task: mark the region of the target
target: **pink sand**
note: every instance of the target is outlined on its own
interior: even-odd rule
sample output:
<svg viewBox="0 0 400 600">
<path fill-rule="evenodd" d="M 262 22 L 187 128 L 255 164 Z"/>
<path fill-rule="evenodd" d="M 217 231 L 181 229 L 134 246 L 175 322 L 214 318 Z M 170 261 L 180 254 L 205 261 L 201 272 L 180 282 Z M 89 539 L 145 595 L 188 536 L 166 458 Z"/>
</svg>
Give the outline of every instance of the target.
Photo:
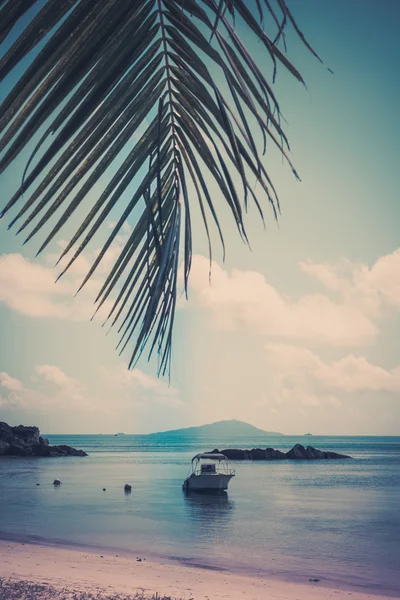
<svg viewBox="0 0 400 600">
<path fill-rule="evenodd" d="M 0 577 L 31 581 L 35 583 L 48 583 L 56 587 L 65 587 L 83 591 L 100 591 L 133 594 L 137 591 L 163 594 L 178 598 L 200 600 L 218 600 L 222 599 L 237 600 L 322 600 L 330 598 L 340 599 L 351 595 L 352 600 L 382 599 L 393 600 L 393 597 L 376 595 L 372 593 L 336 588 L 332 589 L 324 587 L 320 583 L 306 582 L 302 584 L 282 582 L 265 578 L 232 574 L 225 571 L 213 571 L 163 562 L 137 561 L 135 557 L 120 556 L 108 551 L 98 552 L 47 546 L 24 544 L 17 542 L 0 541 Z"/>
</svg>

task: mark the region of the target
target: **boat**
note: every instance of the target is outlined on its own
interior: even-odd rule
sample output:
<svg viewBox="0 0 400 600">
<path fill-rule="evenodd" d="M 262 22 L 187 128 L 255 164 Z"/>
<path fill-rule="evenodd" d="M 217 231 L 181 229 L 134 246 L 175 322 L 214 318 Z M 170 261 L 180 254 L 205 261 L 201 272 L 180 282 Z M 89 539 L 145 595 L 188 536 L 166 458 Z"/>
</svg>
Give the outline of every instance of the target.
<svg viewBox="0 0 400 600">
<path fill-rule="evenodd" d="M 202 453 L 194 456 L 191 462 L 191 468 L 189 473 L 182 486 L 183 490 L 187 491 L 208 492 L 223 492 L 227 490 L 229 482 L 235 475 L 235 471 L 230 468 L 230 463 L 226 456 L 220 453 Z"/>
</svg>

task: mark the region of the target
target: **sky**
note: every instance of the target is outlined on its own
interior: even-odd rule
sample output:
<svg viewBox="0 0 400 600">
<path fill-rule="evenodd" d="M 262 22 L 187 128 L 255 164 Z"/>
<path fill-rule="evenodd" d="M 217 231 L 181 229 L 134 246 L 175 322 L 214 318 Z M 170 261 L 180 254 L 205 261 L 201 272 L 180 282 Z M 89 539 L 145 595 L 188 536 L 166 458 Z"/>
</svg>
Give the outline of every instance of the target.
<svg viewBox="0 0 400 600">
<path fill-rule="evenodd" d="M 251 251 L 242 243 L 230 218 L 224 219 L 227 250 L 225 263 L 216 247 L 209 285 L 207 249 L 202 229 L 194 223 L 194 259 L 189 285 L 189 300 L 179 297 L 174 337 L 171 379 L 157 378 L 156 365 L 143 359 L 132 372 L 127 369 L 129 354 L 119 356 L 115 349 L 118 337 L 101 326 L 101 317 L 90 322 L 95 294 L 109 266 L 131 229 L 129 222 L 93 280 L 77 297 L 73 297 L 94 257 L 96 248 L 82 256 L 65 278 L 54 284 L 58 272 L 53 266 L 66 240 L 62 236 L 36 260 L 37 242 L 22 247 L 22 240 L 7 229 L 8 217 L 0 221 L 0 419 L 13 424 L 36 424 L 45 433 L 145 433 L 235 418 L 265 429 L 289 434 L 364 435 L 400 435 L 400 211 L 398 184 L 400 121 L 398 117 L 400 39 L 398 33 L 400 6 L 397 0 L 323 0 L 287 0 L 291 9 L 307 38 L 325 62 L 322 66 L 291 34 L 288 39 L 289 56 L 305 78 L 307 89 L 280 70 L 275 88 L 287 123 L 286 130 L 292 147 L 291 157 L 302 180 L 298 183 L 276 154 L 265 157 L 267 166 L 279 193 L 282 211 L 278 226 L 268 213 L 264 230 L 253 208 L 246 219 Z M 0 179 L 3 206 L 14 177 L 21 177 L 21 160 Z M 256 44 L 251 49 L 256 58 L 259 51 Z"/>
</svg>

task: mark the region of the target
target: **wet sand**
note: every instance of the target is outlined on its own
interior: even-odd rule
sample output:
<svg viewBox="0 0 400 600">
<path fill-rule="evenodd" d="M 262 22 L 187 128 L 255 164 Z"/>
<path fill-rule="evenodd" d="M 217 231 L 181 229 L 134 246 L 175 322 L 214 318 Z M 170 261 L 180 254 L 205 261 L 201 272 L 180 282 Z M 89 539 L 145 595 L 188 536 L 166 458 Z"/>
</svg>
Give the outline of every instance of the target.
<svg viewBox="0 0 400 600">
<path fill-rule="evenodd" d="M 0 600 L 11 598 L 22 600 L 32 599 L 69 598 L 84 599 L 89 597 L 108 598 L 150 598 L 154 596 L 190 600 L 262 600 L 324 600 L 330 598 L 339 600 L 351 596 L 351 600 L 393 600 L 394 596 L 380 595 L 374 591 L 326 587 L 319 581 L 306 581 L 302 583 L 285 582 L 259 577 L 240 575 L 223 571 L 187 566 L 161 561 L 147 560 L 145 556 L 127 556 L 108 551 L 73 549 L 60 546 L 47 546 L 17 542 L 0 541 L 0 578 L 4 580 L 3 591 L 8 596 L 2 596 L 0 587 Z M 4 585 L 9 585 L 8 592 Z"/>
</svg>

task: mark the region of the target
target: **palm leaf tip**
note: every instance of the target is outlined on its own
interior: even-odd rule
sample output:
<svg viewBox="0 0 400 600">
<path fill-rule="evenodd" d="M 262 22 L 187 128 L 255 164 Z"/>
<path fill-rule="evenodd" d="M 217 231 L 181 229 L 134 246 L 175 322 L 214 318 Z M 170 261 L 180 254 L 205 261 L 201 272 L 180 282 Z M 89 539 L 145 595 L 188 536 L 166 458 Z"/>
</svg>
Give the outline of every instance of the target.
<svg viewBox="0 0 400 600">
<path fill-rule="evenodd" d="M 279 200 L 266 166 L 264 153 L 271 146 L 281 152 L 297 176 L 285 149 L 289 145 L 282 126 L 280 108 L 270 82 L 280 65 L 301 82 L 301 75 L 281 48 L 288 22 L 309 50 L 315 54 L 299 28 L 284 0 L 256 0 L 253 12 L 244 0 L 145 0 L 76 0 L 72 2 L 30 0 L 0 3 L 0 42 L 25 20 L 26 27 L 0 60 L 0 81 L 18 71 L 19 78 L 10 88 L 0 110 L 0 173 L 5 173 L 31 143 L 34 148 L 22 177 L 22 181 L 2 211 L 0 217 L 17 208 L 11 223 L 28 232 L 26 242 L 46 232 L 38 251 L 42 253 L 78 213 L 83 219 L 62 253 L 67 262 L 61 277 L 101 234 L 111 214 L 120 214 L 81 286 L 91 278 L 128 220 L 134 221 L 133 231 L 127 238 L 96 300 L 99 308 L 114 298 L 107 320 L 121 332 L 120 351 L 132 346 L 131 368 L 147 346 L 150 354 L 159 354 L 159 373 L 169 373 L 181 246 L 183 254 L 184 287 L 187 294 L 192 257 L 192 222 L 198 214 L 205 229 L 211 262 L 213 236 L 217 233 L 225 253 L 223 230 L 219 216 L 221 203 L 227 204 L 241 238 L 248 244 L 244 209 L 253 201 L 263 220 L 265 199 L 271 206 L 276 219 L 279 212 Z M 245 26 L 260 42 L 266 56 L 271 59 L 272 77 L 266 74 L 264 55 L 256 62 L 237 32 Z M 219 189 L 219 198 L 209 192 L 211 181 Z"/>
</svg>

